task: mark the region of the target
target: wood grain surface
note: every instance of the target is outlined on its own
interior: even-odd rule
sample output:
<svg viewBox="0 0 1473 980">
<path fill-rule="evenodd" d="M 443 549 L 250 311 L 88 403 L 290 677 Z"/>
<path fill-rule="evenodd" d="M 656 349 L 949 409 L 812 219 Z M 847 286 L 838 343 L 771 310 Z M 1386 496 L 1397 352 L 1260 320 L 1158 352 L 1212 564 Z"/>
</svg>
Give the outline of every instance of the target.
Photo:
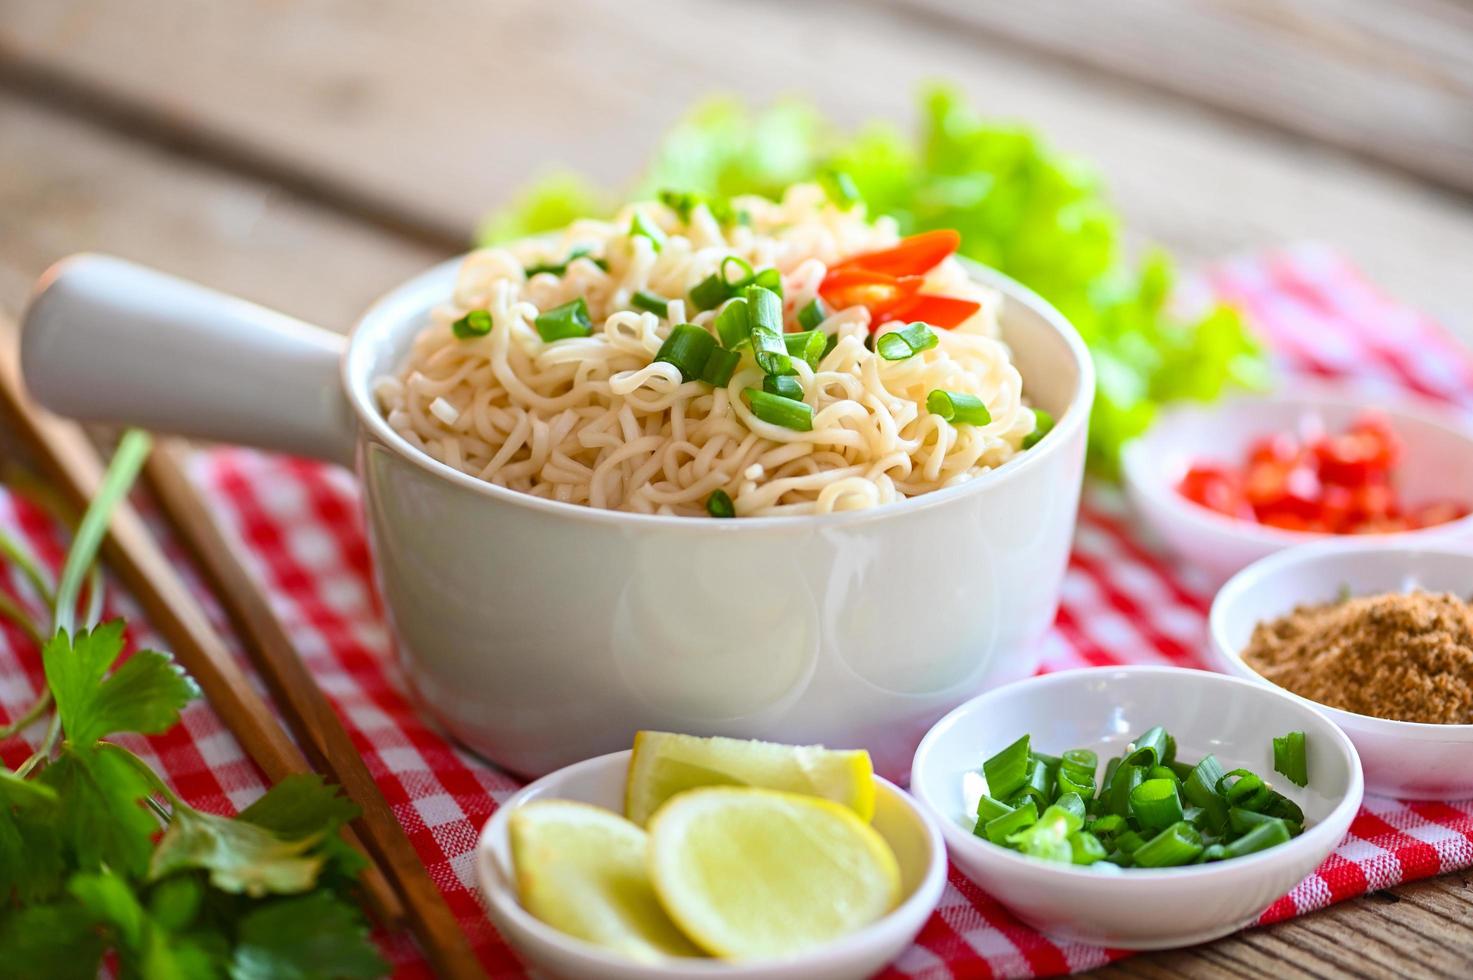
<svg viewBox="0 0 1473 980">
<path fill-rule="evenodd" d="M 757 102 L 799 93 L 846 125 L 874 117 L 910 120 L 915 86 L 926 78 L 952 78 L 988 113 L 1024 119 L 1099 166 L 1136 240 L 1160 241 L 1190 266 L 1303 238 L 1323 239 L 1346 251 L 1382 286 L 1473 338 L 1473 198 L 1457 190 L 1466 161 L 1466 7 L 1438 0 L 1395 5 L 1363 0 L 1133 0 L 1111 5 L 1131 31 L 1079 28 L 1105 15 L 1086 9 L 1069 25 L 1062 6 L 915 0 L 898 3 L 749 3 L 564 0 L 441 0 L 432 6 L 385 0 L 241 0 L 227 5 L 168 0 L 0 0 L 0 310 L 17 311 L 35 274 L 68 251 L 110 250 L 342 330 L 384 288 L 460 247 L 483 213 L 550 166 L 574 167 L 615 185 L 631 178 L 656 136 L 701 94 L 736 91 Z M 1464 872 L 1405 886 L 1189 950 L 1138 956 L 1100 972 L 1118 977 L 1467 976 L 1473 957 L 1473 878 Z M 1339 77 L 1281 59 L 1303 56 L 1307 44 L 1316 58 L 1360 63 L 1357 85 L 1310 100 L 1293 86 Z M 1223 65 L 1256 44 L 1282 53 L 1267 67 Z M 1209 65 L 1167 56 L 1164 48 L 1188 36 Z M 1368 150 L 1362 132 L 1405 145 Z M 1211 43 L 1225 21 L 1235 31 L 1220 50 Z"/>
</svg>

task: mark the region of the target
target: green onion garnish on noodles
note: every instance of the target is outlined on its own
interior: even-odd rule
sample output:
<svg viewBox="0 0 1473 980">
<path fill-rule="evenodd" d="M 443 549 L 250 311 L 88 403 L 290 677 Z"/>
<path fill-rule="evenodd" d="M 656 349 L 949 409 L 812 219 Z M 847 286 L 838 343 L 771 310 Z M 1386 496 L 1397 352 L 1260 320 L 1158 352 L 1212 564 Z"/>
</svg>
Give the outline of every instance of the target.
<svg viewBox="0 0 1473 980">
<path fill-rule="evenodd" d="M 638 290 L 631 299 L 631 305 L 638 309 L 653 313 L 662 318 L 668 317 L 668 307 L 669 301 L 655 293 L 643 290 Z"/>
<path fill-rule="evenodd" d="M 830 169 L 820 174 L 819 181 L 830 201 L 846 210 L 863 200 L 858 188 L 853 179 L 846 171 Z"/>
<path fill-rule="evenodd" d="M 693 307 L 698 311 L 713 309 L 718 306 L 731 295 L 731 290 L 718 272 L 713 272 L 690 290 L 689 296 Z"/>
<path fill-rule="evenodd" d="M 1130 813 L 1142 826 L 1158 830 L 1168 827 L 1182 820 L 1183 812 L 1175 781 L 1166 779 L 1149 779 L 1142 782 L 1131 791 L 1129 802 Z"/>
<path fill-rule="evenodd" d="M 585 300 L 580 297 L 574 300 L 544 312 L 535 318 L 535 326 L 542 340 L 549 343 L 557 340 L 589 336 L 592 332 L 592 323 Z"/>
<path fill-rule="evenodd" d="M 823 355 L 827 337 L 817 330 L 799 332 L 785 333 L 783 337 L 787 352 L 791 356 L 800 358 L 808 364 L 810 368 L 816 370 Z"/>
<path fill-rule="evenodd" d="M 757 364 L 766 375 L 786 375 L 796 373 L 783 338 L 782 302 L 775 293 L 761 286 L 747 286 L 743 295 L 747 303 L 747 316 L 752 346 Z"/>
<path fill-rule="evenodd" d="M 715 319 L 715 328 L 724 347 L 731 350 L 749 337 L 750 332 L 748 310 L 748 305 L 745 299 L 738 298 L 730 301 L 720 310 Z"/>
<path fill-rule="evenodd" d="M 1300 731 L 1292 731 L 1283 736 L 1274 737 L 1272 741 L 1275 771 L 1283 775 L 1297 786 L 1304 787 L 1308 782 L 1305 732 Z"/>
<path fill-rule="evenodd" d="M 1044 438 L 1055 425 L 1055 420 L 1051 414 L 1041 409 L 1032 409 L 1035 419 L 1035 429 L 1025 437 L 1022 443 L 1022 449 L 1031 448 Z"/>
<path fill-rule="evenodd" d="M 805 403 L 749 387 L 745 391 L 753 414 L 760 419 L 771 424 L 798 431 L 811 431 L 813 427 L 813 408 Z"/>
<path fill-rule="evenodd" d="M 1135 865 L 1146 868 L 1171 867 L 1189 863 L 1202 853 L 1204 845 L 1198 832 L 1188 823 L 1178 822 L 1162 830 L 1139 847 L 1131 855 Z"/>
<path fill-rule="evenodd" d="M 985 425 L 991 422 L 990 412 L 980 398 L 969 394 L 936 389 L 929 393 L 926 405 L 929 412 L 956 424 Z"/>
<path fill-rule="evenodd" d="M 987 782 L 989 795 L 1002 800 L 1009 799 L 1023 788 L 1027 781 L 1030 768 L 1029 736 L 1025 735 L 988 759 L 983 764 L 983 773 Z"/>
<path fill-rule="evenodd" d="M 728 494 L 723 489 L 716 489 L 710 495 L 706 503 L 706 508 L 710 516 L 717 518 L 732 518 L 736 516 L 733 502 Z"/>
<path fill-rule="evenodd" d="M 714 387 L 723 387 L 728 384 L 740 360 L 740 353 L 716 347 L 711 351 L 701 372 L 700 379 Z"/>
<path fill-rule="evenodd" d="M 573 248 L 561 263 L 541 263 L 526 267 L 524 271 L 527 278 L 544 273 L 560 276 L 565 274 L 569 265 L 575 260 L 581 258 L 587 258 L 602 270 L 608 272 L 608 263 L 601 258 L 591 257 L 592 247 L 585 245 L 581 245 Z"/>
<path fill-rule="evenodd" d="M 816 329 L 830 315 L 819 297 L 815 297 L 797 313 L 797 320 L 800 326 L 806 330 Z"/>
<path fill-rule="evenodd" d="M 702 196 L 693 192 L 668 189 L 658 191 L 657 198 L 660 202 L 676 212 L 682 222 L 688 222 L 695 206 L 702 202 Z"/>
<path fill-rule="evenodd" d="M 667 237 L 664 231 L 656 224 L 645 216 L 643 212 L 636 210 L 632 219 L 629 233 L 629 237 L 643 237 L 649 240 L 655 252 L 660 252 L 665 244 Z"/>
<path fill-rule="evenodd" d="M 784 294 L 781 273 L 775 268 L 768 267 L 758 271 L 740 285 L 757 285 L 770 290 L 781 298 Z"/>
<path fill-rule="evenodd" d="M 718 267 L 718 272 L 722 280 L 733 292 L 751 283 L 755 274 L 752 265 L 743 258 L 733 255 L 728 255 L 723 259 Z M 728 271 L 728 266 L 736 267 L 737 272 L 735 277 Z"/>
<path fill-rule="evenodd" d="M 917 322 L 902 329 L 888 332 L 877 337 L 875 343 L 875 350 L 883 358 L 890 361 L 898 361 L 907 359 L 923 351 L 937 346 L 939 339 L 935 332 L 926 324 Z"/>
<path fill-rule="evenodd" d="M 451 327 L 453 335 L 460 339 L 469 339 L 487 335 L 493 327 L 492 318 L 488 310 L 477 310 L 470 311 L 452 323 Z"/>
<path fill-rule="evenodd" d="M 700 379 L 707 360 L 715 347 L 715 338 L 702 327 L 687 323 L 674 326 L 657 353 L 654 360 L 669 363 L 677 367 L 684 381 Z"/>
<path fill-rule="evenodd" d="M 804 393 L 800 383 L 796 377 L 790 375 L 786 376 L 769 375 L 764 378 L 763 385 L 763 390 L 768 393 L 793 400 L 802 401 Z"/>
</svg>

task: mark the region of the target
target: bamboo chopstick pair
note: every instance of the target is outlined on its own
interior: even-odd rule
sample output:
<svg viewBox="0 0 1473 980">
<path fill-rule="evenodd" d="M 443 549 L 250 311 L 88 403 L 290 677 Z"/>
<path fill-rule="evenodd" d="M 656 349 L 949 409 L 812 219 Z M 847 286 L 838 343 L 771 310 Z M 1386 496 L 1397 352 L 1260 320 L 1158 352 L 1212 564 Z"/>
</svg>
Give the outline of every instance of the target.
<svg viewBox="0 0 1473 980">
<path fill-rule="evenodd" d="M 272 782 L 315 768 L 338 783 L 363 812 L 346 836 L 372 859 L 362 878 L 366 900 L 376 918 L 388 928 L 408 924 L 438 977 L 471 979 L 485 976 L 454 918 L 380 792 L 336 714 L 298 656 L 259 585 L 254 581 L 184 472 L 182 447 L 164 440 L 156 446 L 145 472 L 166 515 L 195 555 L 297 739 L 294 744 L 233 660 L 230 652 L 135 511 L 125 503 L 115 513 L 102 553 L 201 689 L 214 710 Z M 104 465 L 80 426 L 42 412 L 30 403 L 20 383 L 14 328 L 0 330 L 0 410 L 73 504 L 82 510 L 100 483 Z"/>
</svg>

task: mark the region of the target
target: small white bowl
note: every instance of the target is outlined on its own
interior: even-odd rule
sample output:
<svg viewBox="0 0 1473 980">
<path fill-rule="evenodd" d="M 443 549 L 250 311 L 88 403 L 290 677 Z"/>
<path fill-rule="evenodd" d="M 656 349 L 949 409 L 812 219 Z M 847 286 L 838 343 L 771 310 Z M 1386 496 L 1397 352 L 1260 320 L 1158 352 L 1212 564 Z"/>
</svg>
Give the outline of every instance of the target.
<svg viewBox="0 0 1473 980">
<path fill-rule="evenodd" d="M 654 977 L 669 980 L 775 980 L 795 976 L 825 980 L 868 977 L 880 970 L 909 946 L 937 905 L 946 881 L 946 849 L 935 825 L 913 799 L 889 781 L 876 777 L 876 811 L 872 824 L 894 851 L 902 876 L 902 902 L 892 912 L 863 930 L 798 956 L 766 960 L 673 959 L 661 964 L 639 963 L 560 932 L 533 917 L 519 903 L 510 857 L 507 826 L 510 815 L 518 808 L 539 799 L 563 799 L 591 803 L 622 813 L 625 777 L 631 752 L 627 750 L 583 761 L 554 772 L 522 789 L 499 808 L 480 834 L 477 851 L 478 877 L 493 923 L 527 963 L 552 976 L 592 980 L 635 980 Z"/>
<path fill-rule="evenodd" d="M 1334 601 L 1346 588 L 1355 596 L 1420 589 L 1468 596 L 1473 590 L 1473 551 L 1417 546 L 1405 542 L 1353 540 L 1324 542 L 1286 551 L 1255 563 L 1235 576 L 1217 593 L 1209 617 L 1212 656 L 1218 669 L 1277 688 L 1244 663 L 1240 655 L 1259 622 L 1281 616 L 1301 604 Z M 1448 725 L 1395 721 L 1357 714 L 1301 699 L 1313 705 L 1347 733 L 1362 758 L 1367 793 L 1410 799 L 1447 800 L 1473 796 L 1473 724 Z"/>
<path fill-rule="evenodd" d="M 953 710 L 926 734 L 915 756 L 911 790 L 939 823 L 954 864 L 1025 923 L 1058 939 L 1132 949 L 1161 949 L 1208 941 L 1246 926 L 1320 864 L 1342 839 L 1363 798 L 1361 767 L 1354 748 L 1344 734 L 1314 709 L 1272 687 L 1204 671 L 1162 667 L 1087 668 L 1044 675 L 993 690 Z M 1243 858 L 1182 868 L 1111 871 L 1041 861 L 993 844 L 972 834 L 975 815 L 966 786 L 985 760 L 1027 732 L 1037 750 L 1058 754 L 1073 748 L 1093 749 L 1103 761 L 1121 753 L 1130 739 L 1159 724 L 1177 738 L 1179 759 L 1195 761 L 1211 752 L 1226 770 L 1242 767 L 1255 771 L 1304 809 L 1305 833 L 1282 845 Z M 1271 737 L 1296 730 L 1305 731 L 1310 785 L 1301 789 L 1273 772 Z"/>
<path fill-rule="evenodd" d="M 1126 490 L 1136 510 L 1172 551 L 1219 583 L 1252 562 L 1285 548 L 1332 538 L 1329 534 L 1285 530 L 1219 514 L 1182 497 L 1175 487 L 1193 463 L 1207 461 L 1240 464 L 1254 441 L 1279 432 L 1299 433 L 1305 425 L 1321 425 L 1328 432 L 1341 432 L 1367 410 L 1379 411 L 1404 443 L 1405 452 L 1397 473 L 1397 486 L 1404 500 L 1414 505 L 1464 493 L 1473 498 L 1473 422 L 1465 415 L 1430 401 L 1400 397 L 1389 400 L 1349 387 L 1295 380 L 1290 388 L 1269 395 L 1233 397 L 1210 405 L 1183 405 L 1163 412 L 1146 434 L 1126 445 L 1121 459 Z M 1473 539 L 1473 516 L 1426 529 L 1365 537 L 1373 539 L 1423 542 L 1432 539 Z"/>
</svg>

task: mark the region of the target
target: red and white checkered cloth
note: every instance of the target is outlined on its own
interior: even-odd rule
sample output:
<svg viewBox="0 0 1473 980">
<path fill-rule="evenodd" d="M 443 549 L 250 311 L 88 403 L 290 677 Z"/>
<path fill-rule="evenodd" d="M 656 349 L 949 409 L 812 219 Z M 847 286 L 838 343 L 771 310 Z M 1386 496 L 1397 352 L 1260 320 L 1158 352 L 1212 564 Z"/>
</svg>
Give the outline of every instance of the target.
<svg viewBox="0 0 1473 980">
<path fill-rule="evenodd" d="M 344 719 L 375 778 L 492 976 L 520 975 L 518 961 L 484 918 L 476 893 L 472 859 L 477 832 L 498 804 L 519 786 L 515 780 L 459 751 L 424 723 L 410 706 L 373 588 L 353 477 L 336 468 L 238 450 L 221 450 L 198 458 L 194 475 L 216 503 L 218 517 L 243 540 L 301 654 Z M 1473 408 L 1473 356 L 1426 317 L 1388 300 L 1331 250 L 1306 246 L 1228 263 L 1191 288 L 1221 294 L 1244 308 L 1288 372 L 1354 377 L 1393 392 L 1409 390 Z M 1143 542 L 1115 492 L 1096 487 L 1087 494 L 1056 626 L 1046 638 L 1044 669 L 1143 662 L 1199 666 L 1210 591 Z M 1473 802 L 1411 803 L 1369 798 L 1344 841 L 1322 867 L 1264 913 L 1263 922 L 1276 921 L 1378 888 L 1473 865 Z M 937 913 L 888 973 L 900 977 L 1048 976 L 1089 968 L 1126 954 L 1096 947 L 1055 943 L 1016 921 L 993 899 L 954 871 Z M 206 704 L 191 705 L 177 730 L 133 745 L 189 800 L 207 811 L 234 812 L 265 790 L 261 776 Z M 0 719 L 14 717 L 31 702 L 41 682 L 39 656 L 23 635 L 6 625 L 0 635 Z M 45 512 L 22 497 L 0 491 L 0 525 L 19 534 L 55 569 L 61 563 L 65 539 Z M 429 975 L 410 939 L 386 938 L 385 949 L 400 976 Z M 154 642 L 131 600 L 113 590 L 108 614 L 128 617 L 137 643 Z M 25 738 L 0 746 L 0 758 L 13 767 L 30 752 Z M 24 595 L 18 576 L 0 571 L 0 588 Z M 204 589 L 198 588 L 222 633 L 230 632 Z"/>
</svg>

